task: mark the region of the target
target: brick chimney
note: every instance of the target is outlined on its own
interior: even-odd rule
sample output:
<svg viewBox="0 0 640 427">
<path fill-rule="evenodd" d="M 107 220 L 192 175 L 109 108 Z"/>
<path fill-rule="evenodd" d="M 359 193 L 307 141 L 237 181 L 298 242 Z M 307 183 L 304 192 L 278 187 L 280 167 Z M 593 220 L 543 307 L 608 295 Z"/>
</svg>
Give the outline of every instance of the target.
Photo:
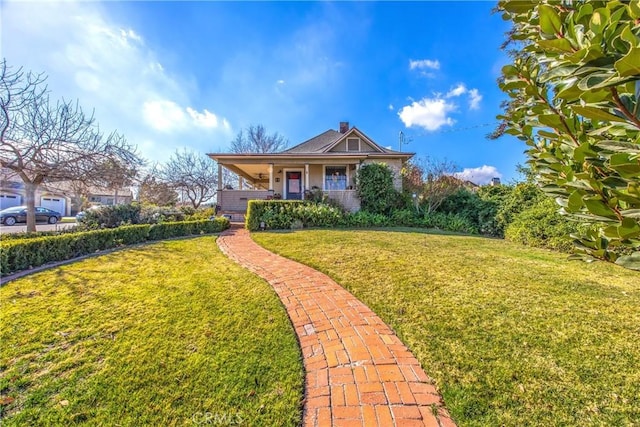
<svg viewBox="0 0 640 427">
<path fill-rule="evenodd" d="M 339 131 L 341 134 L 345 134 L 349 129 L 349 122 L 340 122 L 339 127 Z"/>
</svg>

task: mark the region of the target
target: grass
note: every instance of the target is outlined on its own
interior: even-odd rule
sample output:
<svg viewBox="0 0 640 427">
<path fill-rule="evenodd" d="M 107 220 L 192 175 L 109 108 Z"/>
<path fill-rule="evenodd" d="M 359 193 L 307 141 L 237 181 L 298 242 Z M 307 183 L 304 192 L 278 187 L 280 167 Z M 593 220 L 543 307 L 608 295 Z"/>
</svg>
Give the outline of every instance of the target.
<svg viewBox="0 0 640 427">
<path fill-rule="evenodd" d="M 301 418 L 300 405 L 303 388 L 303 373 L 300 354 L 294 332 L 279 300 L 268 284 L 226 258 L 217 248 L 214 236 L 165 242 L 122 251 L 50 270 L 11 282 L 0 288 L 0 358 L 1 422 L 3 426 L 32 425 L 70 425 L 80 423 L 95 425 L 135 425 L 236 424 L 256 426 L 297 425 Z"/>
<path fill-rule="evenodd" d="M 429 234 L 414 230 L 380 231 L 345 231 L 305 230 L 285 233 L 253 233 L 254 240 L 270 249 L 323 271 L 347 288 L 392 326 L 421 362 L 426 371 L 436 382 L 451 413 L 460 426 L 483 426 L 640 425 L 640 274 L 610 264 L 567 261 L 565 255 L 516 245 L 502 240 L 463 236 Z"/>
</svg>

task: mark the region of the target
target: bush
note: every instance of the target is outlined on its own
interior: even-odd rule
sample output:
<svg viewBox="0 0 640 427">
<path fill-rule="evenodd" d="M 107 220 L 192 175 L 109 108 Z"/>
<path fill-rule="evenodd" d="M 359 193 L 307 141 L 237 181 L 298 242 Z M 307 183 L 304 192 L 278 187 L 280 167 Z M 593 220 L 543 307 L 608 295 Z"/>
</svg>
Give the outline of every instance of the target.
<svg viewBox="0 0 640 427">
<path fill-rule="evenodd" d="M 128 204 L 108 206 L 102 206 L 98 209 L 94 209 L 85 211 L 85 215 L 79 223 L 79 227 L 86 229 L 113 228 L 124 225 L 139 224 L 140 220 L 141 206 L 136 203 Z"/>
<path fill-rule="evenodd" d="M 371 213 L 388 215 L 400 202 L 400 196 L 393 186 L 393 174 L 390 168 L 386 164 L 380 163 L 370 163 L 360 167 L 357 174 L 357 185 L 358 195 L 361 201 L 361 209 Z"/>
<path fill-rule="evenodd" d="M 468 219 L 461 215 L 449 213 L 436 212 L 429 214 L 430 213 L 425 214 L 424 218 L 422 219 L 421 226 L 428 228 L 434 228 L 442 230 L 456 232 L 472 234 L 477 234 L 478 230 L 475 224 L 474 224 Z"/>
<path fill-rule="evenodd" d="M 390 225 L 390 220 L 387 216 L 380 214 L 373 213 L 362 210 L 348 215 L 346 217 L 345 225 L 352 227 L 382 227 Z"/>
<path fill-rule="evenodd" d="M 138 222 L 145 224 L 154 224 L 166 222 L 172 222 L 183 221 L 188 218 L 183 211 L 174 207 L 162 207 L 150 205 L 145 205 L 141 208 Z"/>
<path fill-rule="evenodd" d="M 558 213 L 558 207 L 554 200 L 550 198 L 544 198 L 532 206 L 520 212 L 513 217 L 513 221 L 509 224 L 505 232 L 506 239 L 526 245 L 557 250 L 560 251 L 571 252 L 573 245 L 570 233 L 576 233 L 578 229 L 578 223 L 571 221 Z"/>
<path fill-rule="evenodd" d="M 255 231 L 260 229 L 260 224 L 264 223 L 265 227 L 269 229 L 289 229 L 293 226 L 299 226 L 298 221 L 305 227 L 328 227 L 337 226 L 343 224 L 345 215 L 340 208 L 333 206 L 305 201 L 291 200 L 251 200 L 248 205 L 245 225 L 248 230 Z"/>
<path fill-rule="evenodd" d="M 229 221 L 225 218 L 217 218 L 213 221 L 209 220 L 186 222 L 178 222 L 149 225 L 145 224 L 125 226 L 115 228 L 37 237 L 26 239 L 13 239 L 0 242 L 0 269 L 2 276 L 13 272 L 39 266 L 50 262 L 61 261 L 116 247 L 172 237 L 219 232 L 229 227 Z"/>
</svg>

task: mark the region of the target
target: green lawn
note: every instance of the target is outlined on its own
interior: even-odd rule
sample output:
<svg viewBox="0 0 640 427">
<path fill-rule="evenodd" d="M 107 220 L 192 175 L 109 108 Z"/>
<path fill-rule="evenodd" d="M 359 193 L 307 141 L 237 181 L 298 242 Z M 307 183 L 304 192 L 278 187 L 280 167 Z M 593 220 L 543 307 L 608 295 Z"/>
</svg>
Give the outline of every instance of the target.
<svg viewBox="0 0 640 427">
<path fill-rule="evenodd" d="M 380 231 L 344 231 L 307 230 L 281 233 L 254 233 L 253 238 L 265 247 L 324 271 L 352 292 L 392 326 L 435 380 L 455 420 L 462 426 L 640 425 L 640 274 L 609 264 L 566 261 L 566 255 L 519 246 L 505 241 L 475 237 L 429 234 L 414 230 Z"/>
<path fill-rule="evenodd" d="M 0 379 L 1 425 L 67 425 L 84 422 L 93 425 L 228 425 L 233 423 L 252 426 L 297 425 L 300 419 L 303 384 L 301 357 L 293 329 L 279 300 L 268 284 L 226 258 L 217 248 L 214 236 L 166 242 L 117 252 L 54 269 L 11 282 L 0 288 Z"/>
</svg>

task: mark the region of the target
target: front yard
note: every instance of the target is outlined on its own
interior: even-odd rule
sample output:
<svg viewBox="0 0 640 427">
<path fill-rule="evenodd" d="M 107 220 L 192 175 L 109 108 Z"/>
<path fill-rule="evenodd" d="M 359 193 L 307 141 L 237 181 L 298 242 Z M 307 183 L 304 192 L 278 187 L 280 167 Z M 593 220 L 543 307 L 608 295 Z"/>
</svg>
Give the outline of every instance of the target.
<svg viewBox="0 0 640 427">
<path fill-rule="evenodd" d="M 295 334 L 277 297 L 268 284 L 226 258 L 217 248 L 214 236 L 160 243 L 121 251 L 54 269 L 11 282 L 0 288 L 0 417 L 2 425 L 68 425 L 85 421 L 95 425 L 141 425 L 236 424 L 258 426 L 297 425 L 299 421 L 303 387 L 303 371 Z"/>
<path fill-rule="evenodd" d="M 378 231 L 348 231 L 306 230 L 294 232 L 253 233 L 254 240 L 269 249 L 323 271 L 347 288 L 392 326 L 421 362 L 426 371 L 435 380 L 454 419 L 462 426 L 507 425 L 640 425 L 640 274 L 604 263 L 587 264 L 566 260 L 566 255 L 524 247 L 501 240 L 462 236 L 429 234 L 414 230 Z"/>
</svg>

